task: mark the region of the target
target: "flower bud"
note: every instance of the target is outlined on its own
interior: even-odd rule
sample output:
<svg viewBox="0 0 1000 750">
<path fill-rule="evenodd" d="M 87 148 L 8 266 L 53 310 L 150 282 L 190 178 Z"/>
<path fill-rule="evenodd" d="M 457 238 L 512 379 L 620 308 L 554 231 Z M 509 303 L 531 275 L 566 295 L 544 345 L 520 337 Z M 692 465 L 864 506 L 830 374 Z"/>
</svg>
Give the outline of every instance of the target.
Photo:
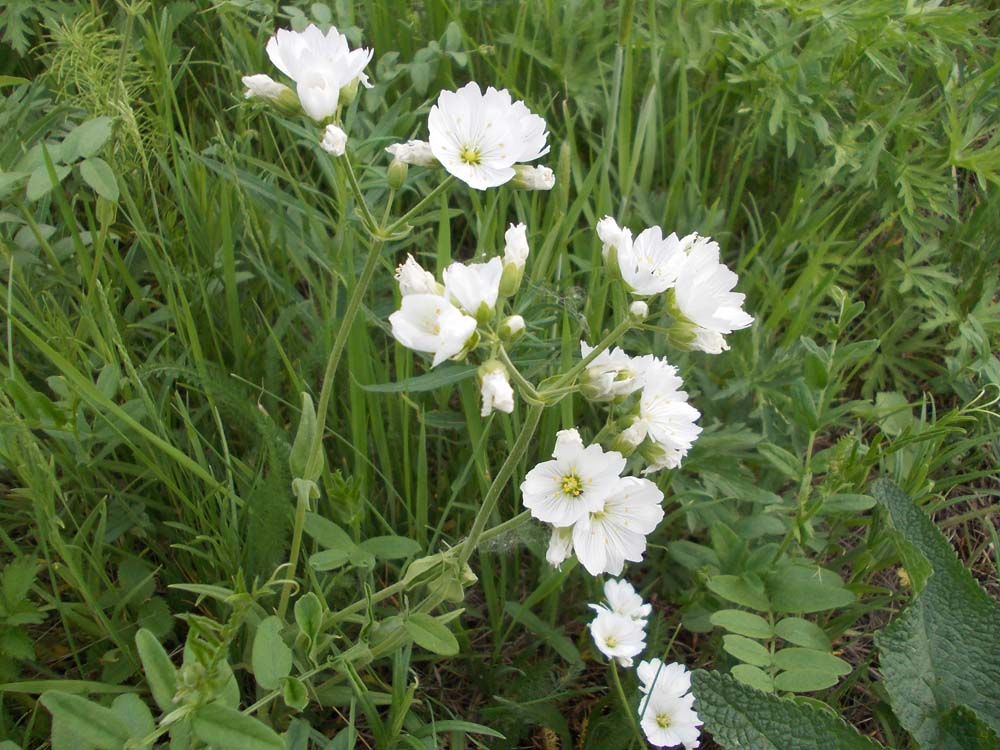
<svg viewBox="0 0 1000 750">
<path fill-rule="evenodd" d="M 505 235 L 504 265 L 500 286 L 500 295 L 505 296 L 510 296 L 516 293 L 522 280 L 526 260 L 529 254 L 529 247 L 526 235 L 526 226 L 522 223 L 517 225 L 511 224 Z"/>
<path fill-rule="evenodd" d="M 243 96 L 248 99 L 255 98 L 266 101 L 283 114 L 292 116 L 302 114 L 302 108 L 298 96 L 287 86 L 279 82 L 275 81 L 265 74 L 258 74 L 243 77 L 242 81 L 246 89 Z"/>
<path fill-rule="evenodd" d="M 320 145 L 326 151 L 336 157 L 343 156 L 346 150 L 347 134 L 338 126 L 334 124 L 328 124 L 325 129 Z"/>
<path fill-rule="evenodd" d="M 511 315 L 503 320 L 499 326 L 498 333 L 501 339 L 506 343 L 512 343 L 521 337 L 525 330 L 525 322 L 522 316 L 518 315 Z"/>
<path fill-rule="evenodd" d="M 509 184 L 515 188 L 530 190 L 551 190 L 555 184 L 555 175 L 549 167 L 514 164 L 515 175 Z"/>
<path fill-rule="evenodd" d="M 645 438 L 645 431 L 635 421 L 629 427 L 621 431 L 612 441 L 610 445 L 610 449 L 618 452 L 627 457 L 632 454 Z"/>
<path fill-rule="evenodd" d="M 412 255 L 408 253 L 406 261 L 397 267 L 395 275 L 402 296 L 413 294 L 430 294 L 437 295 L 441 294 L 442 289 L 431 273 L 422 268 Z"/>
<path fill-rule="evenodd" d="M 480 380 L 482 401 L 481 416 L 486 417 L 495 410 L 507 413 L 512 413 L 514 406 L 513 390 L 509 382 L 507 370 L 502 363 L 496 360 L 489 360 L 479 367 L 478 371 Z"/>
<path fill-rule="evenodd" d="M 642 321 L 647 317 L 649 312 L 647 303 L 638 299 L 629 306 L 629 313 L 631 317 L 638 321 Z"/>
<path fill-rule="evenodd" d="M 409 165 L 428 167 L 441 166 L 433 154 L 429 142 L 417 140 L 411 140 L 404 143 L 397 143 L 389 146 L 384 149 L 397 160 Z"/>
<path fill-rule="evenodd" d="M 402 187 L 405 182 L 407 176 L 408 168 L 407 164 L 397 159 L 393 159 L 388 168 L 387 173 L 388 182 L 391 189 L 396 190 Z"/>
<path fill-rule="evenodd" d="M 339 96 L 339 105 L 348 106 L 353 102 L 356 97 L 359 86 L 359 79 L 357 76 L 346 86 L 340 89 Z"/>
</svg>

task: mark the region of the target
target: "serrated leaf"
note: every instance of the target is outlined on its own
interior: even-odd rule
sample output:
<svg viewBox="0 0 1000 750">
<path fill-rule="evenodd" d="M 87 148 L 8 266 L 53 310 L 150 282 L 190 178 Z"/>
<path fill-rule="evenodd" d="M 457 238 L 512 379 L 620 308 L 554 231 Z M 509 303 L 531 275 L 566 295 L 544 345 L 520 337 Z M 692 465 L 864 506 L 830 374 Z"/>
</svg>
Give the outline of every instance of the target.
<svg viewBox="0 0 1000 750">
<path fill-rule="evenodd" d="M 830 641 L 824 630 L 816 624 L 802 618 L 794 617 L 787 617 L 775 623 L 775 634 L 780 638 L 796 645 L 825 651 L 830 649 Z"/>
<path fill-rule="evenodd" d="M 824 672 L 837 676 L 842 676 L 852 672 L 852 667 L 847 662 L 827 652 L 810 648 L 794 647 L 788 647 L 775 652 L 772 657 L 774 665 L 784 670 L 793 670 L 800 669 Z"/>
<path fill-rule="evenodd" d="M 730 676 L 697 669 L 692 677 L 697 712 L 715 741 L 725 750 L 873 750 L 885 750 L 881 745 L 863 736 L 839 718 L 811 707 L 759 691 L 740 683 Z"/>
<path fill-rule="evenodd" d="M 369 392 L 383 393 L 428 391 L 447 386 L 453 385 L 472 376 L 477 368 L 467 365 L 452 364 L 436 368 L 431 372 L 393 383 L 373 384 L 358 384 L 362 389 Z"/>
<path fill-rule="evenodd" d="M 760 667 L 768 666 L 771 661 L 771 656 L 767 648 L 758 642 L 742 636 L 729 634 L 723 637 L 723 649 L 728 653 L 743 662 Z"/>
<path fill-rule="evenodd" d="M 942 735 L 938 718 L 960 705 L 966 705 L 996 732 L 1000 732 L 1000 641 L 997 624 L 1000 620 L 1000 604 L 991 599 L 956 556 L 955 551 L 922 510 L 897 486 L 886 480 L 878 480 L 873 485 L 873 496 L 887 509 L 891 524 L 930 562 L 933 572 L 924 589 L 899 617 L 874 638 L 879 651 L 884 685 L 900 723 L 925 747 L 939 747 Z"/>
<path fill-rule="evenodd" d="M 292 667 L 292 651 L 281 638 L 281 632 L 284 622 L 276 616 L 269 616 L 262 620 L 257 627 L 252 649 L 252 666 L 254 675 L 259 685 L 268 690 L 277 689 L 281 680 L 289 675 Z"/>
<path fill-rule="evenodd" d="M 285 750 L 284 741 L 272 729 L 258 720 L 239 711 L 216 703 L 202 706 L 193 714 L 192 727 L 194 736 L 216 750 Z"/>
<path fill-rule="evenodd" d="M 774 686 L 772 678 L 760 668 L 747 664 L 740 664 L 733 667 L 729 672 L 739 681 L 763 692 L 774 692 Z"/>
<path fill-rule="evenodd" d="M 81 176 L 87 184 L 97 192 L 101 197 L 113 202 L 117 202 L 119 195 L 119 188 L 114 173 L 109 165 L 101 157 L 93 156 L 82 161 L 79 166 Z"/>
<path fill-rule="evenodd" d="M 710 618 L 712 624 L 725 629 L 733 633 L 752 638 L 769 638 L 772 634 L 771 628 L 767 621 L 758 615 L 740 610 L 728 609 L 714 612 Z"/>
<path fill-rule="evenodd" d="M 825 671 L 806 669 L 794 669 L 779 673 L 774 680 L 775 688 L 780 691 L 791 692 L 811 692 L 826 689 L 836 684 L 839 680 L 838 676 Z"/>
<path fill-rule="evenodd" d="M 11 610 L 24 599 L 26 598 L 36 577 L 38 566 L 37 561 L 30 557 L 24 556 L 16 559 L 6 564 L 0 576 L 0 590 L 3 596 L 3 601 L 7 609 Z"/>
<path fill-rule="evenodd" d="M 422 613 L 412 613 L 406 619 L 404 625 L 407 631 L 416 644 L 431 652 L 445 656 L 453 656 L 459 652 L 459 645 L 455 637 L 448 628 L 432 616 Z"/>
<path fill-rule="evenodd" d="M 61 725 L 62 736 L 75 739 L 77 743 L 101 750 L 121 750 L 129 738 L 129 727 L 111 710 L 81 697 L 56 691 L 44 693 L 40 700 L 45 707 L 52 714 L 54 723 Z"/>
<path fill-rule="evenodd" d="M 747 579 L 737 576 L 725 574 L 714 576 L 708 580 L 707 586 L 714 593 L 726 600 L 744 606 L 761 611 L 769 611 L 770 603 L 763 590 L 752 584 Z"/>
</svg>

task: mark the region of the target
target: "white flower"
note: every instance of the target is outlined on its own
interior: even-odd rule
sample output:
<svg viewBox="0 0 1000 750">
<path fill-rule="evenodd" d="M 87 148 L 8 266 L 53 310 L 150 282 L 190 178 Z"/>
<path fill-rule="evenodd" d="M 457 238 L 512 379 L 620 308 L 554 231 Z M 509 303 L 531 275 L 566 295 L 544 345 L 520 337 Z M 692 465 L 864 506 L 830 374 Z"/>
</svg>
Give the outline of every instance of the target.
<svg viewBox="0 0 1000 750">
<path fill-rule="evenodd" d="M 465 182 L 472 188 L 481 190 L 501 185 L 511 180 L 515 176 L 514 163 L 534 161 L 548 152 L 546 126 L 542 118 L 530 112 L 522 102 L 512 100 L 508 91 L 489 87 L 484 94 L 474 81 L 455 92 L 443 91 L 429 113 L 429 141 L 433 154 L 448 172 Z"/>
<path fill-rule="evenodd" d="M 555 176 L 553 171 L 545 166 L 515 165 L 514 170 L 515 174 L 511 184 L 515 188 L 538 191 L 542 190 L 547 191 L 552 189 L 555 184 Z"/>
<path fill-rule="evenodd" d="M 591 635 L 599 650 L 609 658 L 615 658 L 622 667 L 631 667 L 635 656 L 639 655 L 645 647 L 644 621 L 633 619 L 608 610 L 600 611 L 590 625 Z"/>
<path fill-rule="evenodd" d="M 641 300 L 636 300 L 629 306 L 629 314 L 634 318 L 640 320 L 644 319 L 648 316 L 649 312 L 648 304 Z"/>
<path fill-rule="evenodd" d="M 521 486 L 524 506 L 539 520 L 561 527 L 570 526 L 593 511 L 601 510 L 608 495 L 618 489 L 620 474 L 626 465 L 622 454 L 612 451 L 606 452 L 596 443 L 585 448 L 577 429 L 558 431 L 552 460 L 540 463 L 528 472 Z"/>
<path fill-rule="evenodd" d="M 276 101 L 285 94 L 291 92 L 288 86 L 276 81 L 264 74 L 257 74 L 242 77 L 242 82 L 246 88 L 244 95 L 247 99 L 256 97 L 266 99 L 272 101 Z"/>
<path fill-rule="evenodd" d="M 753 322 L 753 318 L 741 309 L 745 299 L 744 294 L 731 291 L 738 281 L 738 276 L 719 261 L 719 245 L 707 238 L 690 235 L 681 242 L 690 247 L 679 266 L 676 283 L 674 287 L 674 301 L 678 310 L 688 322 L 694 326 L 694 340 L 691 347 L 710 353 L 718 353 L 728 348 L 723 337 L 734 331 L 749 327 Z"/>
<path fill-rule="evenodd" d="M 672 664 L 664 666 L 658 658 L 640 663 L 637 672 L 645 695 L 640 702 L 639 713 L 640 723 L 649 742 L 658 747 L 673 747 L 683 744 L 687 750 L 699 747 L 699 727 L 702 723 L 694 709 L 694 696 L 690 692 L 690 675 L 682 665 Z"/>
<path fill-rule="evenodd" d="M 522 223 L 516 225 L 511 224 L 505 233 L 504 266 L 511 264 L 519 269 L 523 269 L 529 254 L 529 247 L 526 235 L 526 225 Z"/>
<path fill-rule="evenodd" d="M 347 135 L 339 126 L 332 124 L 326 126 L 320 145 L 322 149 L 335 156 L 343 156 L 346 149 Z"/>
<path fill-rule="evenodd" d="M 596 576 L 605 573 L 620 575 L 626 561 L 640 562 L 646 547 L 646 536 L 654 530 L 665 514 L 662 508 L 663 493 L 649 480 L 632 477 L 625 477 L 620 479 L 614 491 L 606 497 L 600 508 L 594 509 L 577 521 L 573 528 L 573 545 L 577 558 L 589 573 Z"/>
<path fill-rule="evenodd" d="M 428 142 L 419 140 L 411 140 L 404 143 L 392 144 L 384 149 L 398 161 L 411 165 L 429 167 L 438 165 L 437 159 L 435 158 Z"/>
<path fill-rule="evenodd" d="M 443 273 L 445 295 L 469 314 L 475 316 L 481 315 L 483 306 L 490 312 L 496 305 L 503 268 L 503 263 L 499 257 L 495 257 L 486 263 L 473 263 L 468 265 L 457 262 L 450 264 Z"/>
<path fill-rule="evenodd" d="M 519 338 L 525 330 L 526 326 L 523 316 L 514 314 L 504 319 L 498 329 L 499 336 L 505 341 L 512 342 Z"/>
<path fill-rule="evenodd" d="M 603 244 L 602 253 L 603 258 L 607 261 L 609 257 L 609 252 L 613 249 L 619 252 L 624 248 L 628 253 L 631 249 L 632 241 L 632 235 L 629 229 L 620 227 L 612 217 L 606 215 L 597 224 L 596 231 Z"/>
<path fill-rule="evenodd" d="M 664 364 L 655 369 L 655 376 L 648 373 L 639 404 L 639 414 L 628 428 L 621 434 L 621 439 L 630 445 L 637 446 L 647 437 L 656 445 L 655 460 L 642 473 L 647 474 L 663 468 L 677 468 L 702 430 L 696 423 L 701 414 L 687 402 L 687 393 L 679 389 L 681 381 L 673 367 Z"/>
<path fill-rule="evenodd" d="M 480 371 L 484 371 L 481 382 L 481 393 L 482 401 L 481 416 L 486 417 L 494 410 L 511 413 L 514 407 L 513 391 L 505 368 L 499 362 L 485 363 Z"/>
<path fill-rule="evenodd" d="M 553 527 L 549 543 L 546 554 L 546 559 L 549 564 L 558 568 L 567 559 L 572 555 L 572 527 Z"/>
<path fill-rule="evenodd" d="M 364 70 L 374 53 L 367 49 L 350 50 L 346 37 L 333 27 L 324 35 L 315 25 L 311 24 L 302 32 L 281 29 L 268 41 L 266 49 L 273 64 L 297 84 L 297 93 L 303 109 L 314 120 L 321 121 L 335 114 L 340 98 L 341 90 L 350 87 L 357 79 L 366 86 L 371 87 Z"/>
<path fill-rule="evenodd" d="M 609 579 L 605 583 L 603 590 L 610 610 L 619 614 L 635 620 L 644 620 L 650 615 L 652 608 L 650 604 L 644 602 L 631 583 L 626 580 Z M 589 605 L 596 609 L 599 605 Z"/>
<path fill-rule="evenodd" d="M 679 268 L 685 257 L 682 242 L 673 232 L 665 239 L 659 226 L 644 229 L 631 243 L 623 243 L 618 252 L 618 262 L 621 275 L 623 279 L 633 293 L 645 296 L 662 293 L 675 284 Z"/>
<path fill-rule="evenodd" d="M 677 663 L 665 664 L 658 658 L 641 661 L 637 668 L 637 676 L 640 682 L 640 691 L 648 695 L 651 689 L 656 689 L 675 692 L 678 696 L 691 690 L 691 675 L 683 664 Z"/>
<path fill-rule="evenodd" d="M 632 358 L 620 348 L 616 348 L 603 351 L 588 364 L 583 381 L 583 393 L 586 398 L 595 401 L 608 401 L 628 395 L 640 389 L 643 384 L 642 374 L 646 365 L 646 358 Z M 584 359 L 593 351 L 593 347 L 581 340 L 581 352 Z"/>
<path fill-rule="evenodd" d="M 411 254 L 408 254 L 406 261 L 398 266 L 395 273 L 395 278 L 398 283 L 401 295 L 405 296 L 413 294 L 426 294 L 439 295 L 443 288 L 437 283 L 433 275 L 421 267 Z"/>
<path fill-rule="evenodd" d="M 389 316 L 394 337 L 403 345 L 415 351 L 434 353 L 432 367 L 461 352 L 476 329 L 476 320 L 464 314 L 443 296 L 421 293 L 404 296 L 399 310 Z"/>
</svg>

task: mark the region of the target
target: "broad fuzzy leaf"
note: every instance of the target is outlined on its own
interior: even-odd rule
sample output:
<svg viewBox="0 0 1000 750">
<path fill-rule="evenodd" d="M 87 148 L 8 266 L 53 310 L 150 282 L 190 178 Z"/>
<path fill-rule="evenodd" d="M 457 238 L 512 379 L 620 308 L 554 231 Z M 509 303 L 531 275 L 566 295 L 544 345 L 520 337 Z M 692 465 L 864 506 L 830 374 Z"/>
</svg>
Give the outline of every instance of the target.
<svg viewBox="0 0 1000 750">
<path fill-rule="evenodd" d="M 968 706 L 995 731 L 1000 731 L 1000 606 L 989 597 L 958 559 L 953 549 L 928 518 L 905 493 L 889 481 L 881 480 L 874 483 L 873 494 L 888 511 L 893 526 L 927 558 L 934 571 L 924 589 L 900 616 L 876 636 L 885 686 L 899 721 L 926 748 L 937 748 L 943 740 L 939 717 L 958 706 Z"/>
<path fill-rule="evenodd" d="M 724 750 L 884 750 L 883 746 L 863 736 L 852 727 L 834 715 L 788 699 L 784 699 L 755 690 L 724 674 L 700 670 L 693 672 L 693 691 L 696 698 L 695 708 L 706 729 Z"/>
</svg>

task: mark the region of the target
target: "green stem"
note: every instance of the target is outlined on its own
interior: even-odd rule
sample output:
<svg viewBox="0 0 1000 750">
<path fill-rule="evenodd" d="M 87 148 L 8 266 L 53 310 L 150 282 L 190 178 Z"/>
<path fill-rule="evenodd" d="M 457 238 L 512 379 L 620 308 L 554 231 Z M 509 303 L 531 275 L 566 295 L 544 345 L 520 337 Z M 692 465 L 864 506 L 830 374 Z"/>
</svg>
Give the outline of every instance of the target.
<svg viewBox="0 0 1000 750">
<path fill-rule="evenodd" d="M 412 208 L 395 221 L 390 226 L 385 229 L 385 234 L 390 236 L 398 230 L 410 219 L 420 211 L 439 194 L 450 186 L 455 178 L 450 175 L 443 180 Z"/>
<path fill-rule="evenodd" d="M 297 496 L 296 512 L 289 557 L 288 568 L 285 575 L 285 580 L 282 589 L 277 616 L 283 620 L 288 608 L 292 588 L 295 584 L 295 578 L 300 552 L 306 513 L 309 507 L 309 489 L 307 483 L 298 483 L 299 489 Z"/>
<path fill-rule="evenodd" d="M 625 694 L 618 672 L 617 662 L 611 658 L 610 664 L 613 683 L 618 697 L 624 711 L 629 718 L 629 722 L 641 747 L 645 742 L 644 736 Z"/>
<path fill-rule="evenodd" d="M 527 451 L 531 439 L 539 423 L 544 406 L 540 404 L 534 404 L 529 407 L 526 419 L 507 457 L 490 486 L 482 504 L 475 518 L 471 529 L 460 549 L 458 561 L 460 569 L 468 561 L 480 540 L 488 520 L 497 506 L 500 495 L 513 473 L 518 463 Z"/>
<path fill-rule="evenodd" d="M 514 530 L 530 520 L 531 516 L 531 511 L 525 510 L 510 519 L 483 531 L 478 542 L 480 545 Z"/>
<path fill-rule="evenodd" d="M 552 391 L 564 387 L 578 375 L 598 356 L 615 343 L 629 330 L 636 324 L 631 318 L 627 317 L 621 322 L 599 342 L 589 354 L 565 373 L 550 387 L 544 388 L 541 395 L 546 395 Z"/>
</svg>

